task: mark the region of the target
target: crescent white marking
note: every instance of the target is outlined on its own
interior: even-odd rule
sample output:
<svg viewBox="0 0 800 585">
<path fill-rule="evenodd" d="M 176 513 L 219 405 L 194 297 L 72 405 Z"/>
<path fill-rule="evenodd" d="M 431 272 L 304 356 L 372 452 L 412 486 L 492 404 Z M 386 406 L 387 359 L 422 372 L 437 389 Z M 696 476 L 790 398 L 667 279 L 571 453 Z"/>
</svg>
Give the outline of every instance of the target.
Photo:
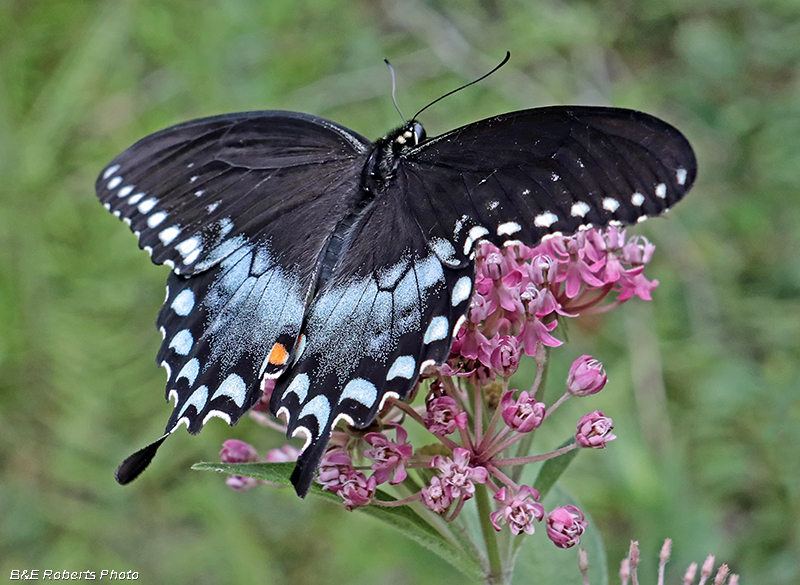
<svg viewBox="0 0 800 585">
<path fill-rule="evenodd" d="M 436 341 L 441 340 L 446 338 L 449 330 L 448 319 L 443 316 L 438 316 L 432 319 L 425 333 L 423 340 L 426 345 Z"/>
<path fill-rule="evenodd" d="M 180 355 L 188 355 L 192 348 L 194 341 L 191 332 L 187 329 L 183 329 L 174 335 L 169 345 L 169 348 L 173 349 Z"/>
<path fill-rule="evenodd" d="M 410 379 L 414 376 L 416 363 L 414 357 L 410 355 L 396 357 L 386 376 L 386 380 L 388 381 L 398 377 L 411 380 Z"/>
<path fill-rule="evenodd" d="M 296 394 L 300 403 L 304 402 L 307 396 L 310 384 L 309 376 L 305 373 L 301 373 L 294 378 L 285 391 L 282 398 L 285 399 L 291 393 Z"/>
<path fill-rule="evenodd" d="M 194 391 L 184 404 L 179 413 L 178 417 L 182 416 L 189 406 L 193 406 L 196 408 L 196 412 L 199 414 L 206 405 L 208 397 L 208 386 L 202 385 Z"/>
<path fill-rule="evenodd" d="M 217 417 L 215 418 L 220 418 L 230 425 L 231 421 L 230 417 L 227 413 L 217 410 L 211 410 L 204 418 L 202 422 L 203 426 L 212 418 Z"/>
<path fill-rule="evenodd" d="M 187 379 L 189 386 L 193 385 L 200 371 L 200 364 L 198 358 L 193 358 L 184 365 L 180 371 L 176 379 L 176 382 L 182 378 Z"/>
<path fill-rule="evenodd" d="M 245 400 L 247 392 L 246 385 L 242 377 L 236 374 L 230 374 L 220 385 L 214 394 L 211 399 L 212 400 L 222 395 L 228 396 L 238 407 L 242 406 Z"/>
<path fill-rule="evenodd" d="M 360 403 L 369 408 L 373 406 L 377 399 L 377 389 L 374 384 L 362 378 L 356 378 L 349 381 L 343 390 L 339 400 L 339 405 L 346 399 L 351 399 Z"/>
<path fill-rule="evenodd" d="M 330 403 L 325 395 L 317 395 L 307 403 L 305 405 L 298 415 L 298 420 L 310 415 L 317 419 L 318 427 L 320 434 L 326 426 L 330 416 L 331 408 Z"/>
</svg>

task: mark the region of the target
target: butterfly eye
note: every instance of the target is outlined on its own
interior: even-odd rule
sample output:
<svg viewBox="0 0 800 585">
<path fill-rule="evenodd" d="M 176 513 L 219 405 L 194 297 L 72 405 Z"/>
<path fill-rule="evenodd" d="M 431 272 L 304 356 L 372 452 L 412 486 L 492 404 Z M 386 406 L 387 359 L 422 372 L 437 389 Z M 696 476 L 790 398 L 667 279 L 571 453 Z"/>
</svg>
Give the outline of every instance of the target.
<svg viewBox="0 0 800 585">
<path fill-rule="evenodd" d="M 424 127 L 419 123 L 414 123 L 413 128 L 412 127 L 413 132 L 414 144 L 417 145 L 421 143 L 426 137 L 426 133 Z"/>
</svg>

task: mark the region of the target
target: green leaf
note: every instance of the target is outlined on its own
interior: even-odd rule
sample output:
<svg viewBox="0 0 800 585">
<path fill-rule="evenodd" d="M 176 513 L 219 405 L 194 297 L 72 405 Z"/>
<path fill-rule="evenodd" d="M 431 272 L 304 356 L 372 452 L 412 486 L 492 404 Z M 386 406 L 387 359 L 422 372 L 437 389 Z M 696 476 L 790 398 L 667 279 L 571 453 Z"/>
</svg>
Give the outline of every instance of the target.
<svg viewBox="0 0 800 585">
<path fill-rule="evenodd" d="M 206 471 L 215 471 L 221 473 L 251 477 L 262 480 L 285 485 L 291 485 L 290 477 L 295 466 L 295 462 L 267 463 L 213 463 L 201 462 L 193 465 L 191 469 Z"/>
<path fill-rule="evenodd" d="M 483 571 L 478 561 L 445 537 L 408 505 L 389 507 L 378 505 L 369 505 L 355 510 L 381 520 L 407 537 L 432 551 L 469 577 L 477 581 L 482 581 Z M 245 476 L 291 486 L 290 477 L 296 463 L 285 463 L 196 463 L 191 469 Z M 340 505 L 342 501 L 339 496 L 323 489 L 317 484 L 313 484 L 309 493 Z M 375 498 L 386 503 L 397 499 L 382 490 L 376 490 Z"/>
<path fill-rule="evenodd" d="M 548 460 L 543 464 L 535 481 L 533 487 L 539 491 L 541 500 L 545 498 L 580 450 L 581 449 L 575 449 L 559 456 Z M 571 438 L 562 444 L 559 448 L 565 447 L 575 442 L 574 438 Z"/>
</svg>

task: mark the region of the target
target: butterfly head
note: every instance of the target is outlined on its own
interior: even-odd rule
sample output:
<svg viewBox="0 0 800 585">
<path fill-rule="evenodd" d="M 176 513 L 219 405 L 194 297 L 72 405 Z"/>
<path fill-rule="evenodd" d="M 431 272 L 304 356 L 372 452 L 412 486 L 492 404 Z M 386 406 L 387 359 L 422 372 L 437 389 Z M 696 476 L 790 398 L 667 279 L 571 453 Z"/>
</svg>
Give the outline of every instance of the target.
<svg viewBox="0 0 800 585">
<path fill-rule="evenodd" d="M 401 151 L 410 147 L 413 147 L 418 145 L 425 140 L 426 136 L 425 129 L 419 122 L 412 120 L 404 125 L 397 133 L 394 141 L 395 145 L 395 150 Z"/>
<path fill-rule="evenodd" d="M 363 187 L 374 196 L 381 192 L 392 178 L 400 161 L 407 152 L 424 142 L 426 138 L 425 128 L 417 121 L 411 120 L 401 127 L 396 129 L 377 141 L 364 169 L 363 180 Z"/>
</svg>

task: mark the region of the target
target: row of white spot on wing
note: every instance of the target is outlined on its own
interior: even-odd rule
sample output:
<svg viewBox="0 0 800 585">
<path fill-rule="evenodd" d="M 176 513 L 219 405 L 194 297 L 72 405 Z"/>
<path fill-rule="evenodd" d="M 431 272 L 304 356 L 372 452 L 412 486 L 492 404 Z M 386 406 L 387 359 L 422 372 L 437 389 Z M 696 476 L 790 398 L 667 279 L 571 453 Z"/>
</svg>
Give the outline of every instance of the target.
<svg viewBox="0 0 800 585">
<path fill-rule="evenodd" d="M 316 420 L 319 434 L 326 428 L 332 411 L 331 403 L 326 396 L 320 394 L 303 404 L 308 394 L 310 382 L 307 373 L 301 373 L 295 377 L 287 388 L 282 397 L 285 401 L 289 394 L 295 394 L 302 405 L 296 420 L 300 420 L 307 416 L 313 416 Z M 339 406 L 346 400 L 353 400 L 370 409 L 375 405 L 378 399 L 378 390 L 374 383 L 362 378 L 356 378 L 349 381 L 343 389 L 338 401 Z M 409 355 L 397 357 L 387 375 L 387 381 L 399 377 L 410 379 L 415 375 L 415 359 Z M 312 433 L 307 427 L 299 426 L 293 431 L 293 436 L 300 434 L 306 436 L 306 443 L 302 449 L 306 448 L 312 439 Z M 332 427 L 341 419 L 345 419 L 350 425 L 354 424 L 353 420 L 347 413 L 340 413 L 333 422 Z M 278 412 L 278 416 L 284 416 L 289 422 L 291 417 L 287 407 L 281 407 Z M 400 396 L 395 392 L 387 392 L 382 398 L 380 408 L 387 398 Z"/>
<path fill-rule="evenodd" d="M 117 174 L 120 169 L 120 165 L 116 164 L 108 167 L 104 172 L 102 176 L 103 180 L 107 180 L 106 187 L 109 191 L 117 190 L 116 194 L 118 198 L 123 199 L 127 197 L 127 203 L 132 206 L 138 204 L 140 212 L 145 213 L 150 210 L 156 203 L 156 199 L 149 199 L 141 201 L 145 196 L 145 193 L 141 191 L 134 193 L 136 189 L 135 185 L 131 184 L 123 185 L 124 179 L 121 175 Z M 117 209 L 112 212 L 117 218 L 122 216 L 121 210 Z M 121 217 L 129 226 L 130 224 L 130 217 Z M 105 204 L 106 209 L 111 209 L 110 203 Z M 141 211 L 143 208 L 147 211 Z"/>
<path fill-rule="evenodd" d="M 556 215 L 548 211 L 536 216 L 534 224 L 540 227 L 549 227 L 558 220 Z M 570 209 L 570 215 L 573 217 L 585 217 L 591 209 L 589 205 L 583 201 L 573 203 Z M 616 212 L 620 208 L 620 203 L 616 198 L 610 197 L 605 197 L 602 201 L 602 208 L 612 213 Z M 637 191 L 632 194 L 630 200 L 633 205 L 640 208 L 644 203 L 646 199 L 644 195 Z M 665 183 L 660 183 L 655 185 L 654 192 L 655 196 L 661 199 L 666 199 L 667 187 Z M 687 171 L 681 168 L 676 170 L 676 177 L 678 184 L 684 185 L 687 177 Z M 639 222 L 646 220 L 648 216 L 641 216 L 636 220 Z M 612 219 L 611 225 L 616 225 Z"/>
<path fill-rule="evenodd" d="M 209 403 L 220 397 L 225 397 L 233 401 L 240 409 L 246 400 L 247 390 L 245 382 L 239 374 L 231 373 L 219 385 L 213 395 L 209 396 L 209 390 L 206 385 L 202 385 L 195 389 L 182 406 L 178 414 L 178 420 L 170 432 L 174 431 L 181 424 L 191 425 L 189 419 L 183 416 L 190 406 L 194 407 L 197 415 L 203 411 Z M 202 425 L 206 424 L 210 418 L 216 417 L 221 418 L 230 424 L 231 420 L 230 415 L 226 412 L 214 409 L 208 412 L 202 421 Z M 191 370 L 192 382 L 196 377 L 199 366 L 197 360 L 193 359 L 185 365 L 184 370 L 189 366 Z M 176 393 L 173 389 L 171 396 Z M 185 376 L 179 375 L 178 379 Z"/>
<path fill-rule="evenodd" d="M 135 189 L 135 185 L 126 185 L 118 189 L 117 195 L 121 198 L 130 196 L 126 202 L 130 205 L 136 205 L 139 213 L 143 215 L 148 215 L 153 211 L 158 202 L 154 197 L 144 199 L 146 193 L 140 192 L 130 195 Z M 188 266 L 197 260 L 203 250 L 202 239 L 198 234 L 181 242 L 175 246 L 176 251 L 180 254 L 183 260 L 183 264 Z M 121 175 L 116 174 L 121 165 L 112 165 L 106 169 L 103 175 L 103 179 L 108 181 L 107 186 L 109 190 L 113 190 L 124 182 Z M 176 224 L 162 229 L 157 236 L 164 246 L 170 245 L 181 234 L 181 229 Z M 160 210 L 148 217 L 146 221 L 148 228 L 153 229 L 159 226 L 167 219 L 168 215 L 165 211 Z M 205 192 L 198 189 L 194 194 L 199 197 Z M 193 176 L 189 182 L 195 182 L 199 176 Z M 130 224 L 130 218 L 125 218 L 126 222 Z M 119 216 L 120 212 L 116 210 L 114 214 Z M 148 247 L 148 251 L 152 254 L 152 248 Z M 110 209 L 110 205 L 106 203 L 106 207 Z M 210 208 L 209 213 L 214 209 Z"/>
<path fill-rule="evenodd" d="M 247 391 L 245 381 L 237 374 L 229 374 L 220 384 L 214 393 L 209 399 L 209 388 L 205 385 L 196 388 L 183 404 L 178 415 L 178 421 L 170 432 L 174 431 L 181 424 L 190 425 L 189 419 L 183 416 L 189 406 L 194 406 L 197 414 L 203 411 L 208 403 L 221 396 L 225 396 L 232 400 L 238 407 L 243 406 Z M 195 293 L 189 288 L 180 291 L 171 302 L 169 306 L 178 316 L 185 317 L 191 314 L 195 307 Z M 185 356 L 190 353 L 194 345 L 194 338 L 189 329 L 181 329 L 171 339 L 168 347 L 174 350 L 177 355 Z M 185 378 L 190 389 L 195 383 L 202 368 L 199 359 L 195 357 L 186 362 L 176 376 L 175 383 Z M 230 424 L 230 414 L 217 410 L 211 410 L 203 419 L 203 426 L 211 417 L 220 417 Z M 170 399 L 174 399 L 176 407 L 179 399 L 177 391 L 173 389 L 170 393 Z M 169 365 L 165 360 L 161 365 L 168 369 L 168 377 L 171 377 Z M 169 298 L 169 288 L 167 294 Z"/>
<path fill-rule="evenodd" d="M 307 398 L 310 386 L 310 379 L 307 373 L 300 373 L 293 378 L 282 397 L 284 401 L 292 394 L 296 395 L 298 401 L 303 407 L 298 414 L 298 420 L 310 415 L 316 419 L 318 430 L 322 431 L 330 418 L 331 406 L 326 396 L 320 394 L 303 404 Z M 312 439 L 310 431 L 305 427 L 299 426 L 293 432 L 291 436 L 304 435 L 306 439 L 302 449 L 304 451 Z M 291 424 L 291 412 L 283 405 L 277 412 L 277 416 L 285 418 L 287 424 Z"/>
</svg>

